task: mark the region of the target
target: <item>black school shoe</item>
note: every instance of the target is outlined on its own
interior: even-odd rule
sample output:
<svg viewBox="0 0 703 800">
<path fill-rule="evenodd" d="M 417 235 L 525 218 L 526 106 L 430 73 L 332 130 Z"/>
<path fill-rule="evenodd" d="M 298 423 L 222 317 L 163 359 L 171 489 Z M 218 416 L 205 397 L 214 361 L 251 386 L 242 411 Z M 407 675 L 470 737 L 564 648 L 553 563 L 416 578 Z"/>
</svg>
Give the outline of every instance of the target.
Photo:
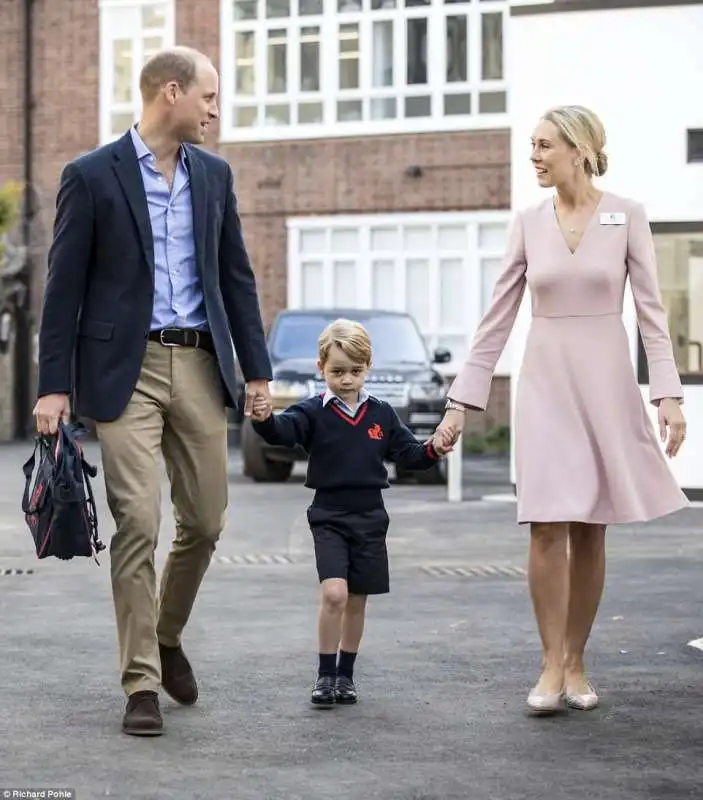
<svg viewBox="0 0 703 800">
<path fill-rule="evenodd" d="M 356 689 L 352 679 L 344 675 L 340 675 L 336 679 L 334 690 L 335 698 L 336 703 L 344 705 L 357 703 L 358 698 Z"/>
<path fill-rule="evenodd" d="M 335 679 L 331 676 L 324 675 L 318 677 L 311 695 L 311 703 L 318 706 L 327 707 L 333 706 L 335 702 Z"/>
</svg>

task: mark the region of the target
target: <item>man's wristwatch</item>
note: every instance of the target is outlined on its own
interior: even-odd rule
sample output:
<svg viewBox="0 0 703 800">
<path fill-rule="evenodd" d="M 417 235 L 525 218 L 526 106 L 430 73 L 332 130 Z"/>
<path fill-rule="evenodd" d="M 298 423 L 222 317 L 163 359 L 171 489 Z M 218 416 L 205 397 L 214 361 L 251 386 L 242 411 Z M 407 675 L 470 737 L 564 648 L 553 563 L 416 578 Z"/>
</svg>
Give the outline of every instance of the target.
<svg viewBox="0 0 703 800">
<path fill-rule="evenodd" d="M 454 410 L 464 412 L 468 411 L 467 410 L 466 406 L 458 403 L 450 399 L 446 401 L 445 410 Z"/>
</svg>

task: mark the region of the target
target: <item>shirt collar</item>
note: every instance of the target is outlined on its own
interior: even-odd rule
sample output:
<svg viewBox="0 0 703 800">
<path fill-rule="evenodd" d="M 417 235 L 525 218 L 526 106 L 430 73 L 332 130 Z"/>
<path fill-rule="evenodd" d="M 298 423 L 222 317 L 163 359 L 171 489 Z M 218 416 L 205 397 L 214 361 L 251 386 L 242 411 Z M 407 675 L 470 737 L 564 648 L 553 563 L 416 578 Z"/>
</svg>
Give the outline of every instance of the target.
<svg viewBox="0 0 703 800">
<path fill-rule="evenodd" d="M 325 392 L 323 398 L 323 407 L 327 405 L 331 400 L 335 400 L 345 406 L 348 405 L 342 399 L 328 388 Z M 367 391 L 365 387 L 362 387 L 359 393 L 359 405 L 365 402 L 370 396 L 369 392 Z"/>
<path fill-rule="evenodd" d="M 139 161 L 145 158 L 149 158 L 151 161 L 155 161 L 155 156 L 145 143 L 138 132 L 136 123 L 130 128 L 130 132 L 133 144 L 135 148 L 136 154 Z M 179 152 L 179 158 L 181 165 L 185 168 L 187 167 L 186 160 L 186 155 L 185 148 L 181 145 Z"/>
</svg>

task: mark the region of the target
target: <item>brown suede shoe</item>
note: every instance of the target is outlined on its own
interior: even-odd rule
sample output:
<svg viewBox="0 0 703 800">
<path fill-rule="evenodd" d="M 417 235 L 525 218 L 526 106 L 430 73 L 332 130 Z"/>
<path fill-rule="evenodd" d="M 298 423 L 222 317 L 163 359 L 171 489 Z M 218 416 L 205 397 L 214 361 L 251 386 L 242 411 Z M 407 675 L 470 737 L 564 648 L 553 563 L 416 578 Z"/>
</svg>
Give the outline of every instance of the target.
<svg viewBox="0 0 703 800">
<path fill-rule="evenodd" d="M 198 700 L 198 687 L 190 664 L 181 647 L 168 647 L 159 643 L 161 663 L 163 689 L 175 700 L 182 705 L 192 705 Z"/>
<path fill-rule="evenodd" d="M 142 736 L 154 736 L 163 734 L 163 722 L 159 708 L 158 696 L 156 692 L 144 690 L 135 692 L 128 697 L 126 710 L 123 719 L 123 731 L 129 735 Z"/>
</svg>

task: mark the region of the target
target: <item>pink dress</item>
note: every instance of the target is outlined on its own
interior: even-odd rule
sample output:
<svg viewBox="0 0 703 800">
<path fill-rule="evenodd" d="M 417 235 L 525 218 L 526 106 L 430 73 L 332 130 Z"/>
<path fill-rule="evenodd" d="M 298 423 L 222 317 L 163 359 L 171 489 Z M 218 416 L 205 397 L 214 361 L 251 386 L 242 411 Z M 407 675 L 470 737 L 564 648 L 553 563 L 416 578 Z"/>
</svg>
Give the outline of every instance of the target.
<svg viewBox="0 0 703 800">
<path fill-rule="evenodd" d="M 651 402 L 656 404 L 661 398 L 684 398 L 657 283 L 654 246 L 646 214 L 641 204 L 605 192 L 573 255 L 557 223 L 552 197 L 518 214 L 512 226 L 503 271 L 496 284 L 491 305 L 479 325 L 468 358 L 447 393 L 450 398 L 479 409 L 486 409 L 494 369 L 513 326 L 526 285 L 530 286 L 532 318 L 517 388 L 514 439 L 519 523 L 568 521 L 607 524 L 646 521 L 690 505 L 670 470 L 646 411 L 631 361 L 628 337 L 622 319 L 624 287 L 629 276 L 649 369 Z"/>
</svg>

